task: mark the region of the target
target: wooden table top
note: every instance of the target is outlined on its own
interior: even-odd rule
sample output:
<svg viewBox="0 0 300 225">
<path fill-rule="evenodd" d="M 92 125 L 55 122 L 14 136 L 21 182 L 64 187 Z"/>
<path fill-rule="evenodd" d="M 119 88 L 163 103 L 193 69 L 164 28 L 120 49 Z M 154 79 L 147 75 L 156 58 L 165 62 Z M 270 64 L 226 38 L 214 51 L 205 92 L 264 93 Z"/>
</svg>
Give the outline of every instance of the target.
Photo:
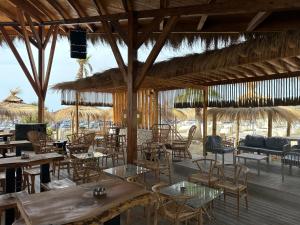
<svg viewBox="0 0 300 225">
<path fill-rule="evenodd" d="M 27 140 L 19 140 L 15 141 L 10 141 L 9 143 L 5 142 L 0 142 L 0 147 L 11 146 L 15 146 L 27 144 L 30 144 L 31 142 Z"/>
<path fill-rule="evenodd" d="M 258 160 L 263 160 L 268 158 L 268 156 L 264 155 L 255 154 L 251 153 L 242 153 L 237 155 L 234 157 L 247 159 Z"/>
<path fill-rule="evenodd" d="M 0 137 L 8 137 L 15 136 L 13 135 L 15 134 L 11 133 L 0 132 Z"/>
<path fill-rule="evenodd" d="M 72 154 L 72 156 L 78 159 L 84 159 L 97 158 L 106 157 L 107 155 L 103 153 L 99 152 L 93 152 L 91 153 L 84 153 Z"/>
<path fill-rule="evenodd" d="M 48 163 L 55 160 L 60 160 L 64 159 L 64 156 L 60 154 L 56 153 L 52 153 L 38 154 L 33 153 L 32 155 L 31 153 L 29 159 L 21 159 L 21 156 L 17 157 L 1 158 L 0 161 L 0 168 L 7 168 L 20 167 L 30 165 L 39 165 Z"/>
<path fill-rule="evenodd" d="M 66 224 L 74 222 L 82 221 L 97 217 L 106 216 L 108 210 L 115 207 L 121 207 L 119 206 L 135 198 L 141 197 L 145 195 L 149 195 L 148 191 L 136 184 L 114 179 L 110 179 L 95 183 L 90 183 L 68 188 L 28 195 L 30 194 L 23 192 L 17 193 L 16 196 L 18 207 L 27 225 L 38 225 L 61 224 Z M 100 186 L 105 187 L 107 196 L 99 199 L 93 196 L 93 189 Z"/>
</svg>

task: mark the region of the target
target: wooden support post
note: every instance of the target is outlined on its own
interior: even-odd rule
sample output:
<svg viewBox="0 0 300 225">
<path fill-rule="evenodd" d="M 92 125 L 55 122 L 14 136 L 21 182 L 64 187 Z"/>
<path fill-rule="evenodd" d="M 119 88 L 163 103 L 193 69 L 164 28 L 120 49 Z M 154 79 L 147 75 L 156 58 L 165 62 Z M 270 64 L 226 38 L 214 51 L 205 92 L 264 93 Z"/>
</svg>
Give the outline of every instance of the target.
<svg viewBox="0 0 300 225">
<path fill-rule="evenodd" d="M 158 92 L 155 90 L 153 90 L 153 124 L 152 122 L 151 126 L 154 124 L 158 124 L 159 118 L 159 111 L 158 96 Z"/>
<path fill-rule="evenodd" d="M 136 42 L 137 34 L 137 21 L 134 12 L 130 12 L 128 16 L 128 62 L 127 86 L 128 99 L 127 116 L 128 123 L 127 130 L 128 139 L 127 142 L 127 163 L 132 163 L 136 160 L 137 156 L 137 90 L 134 85 L 137 74 L 138 63 L 137 56 Z"/>
<path fill-rule="evenodd" d="M 291 134 L 291 122 L 287 122 L 287 136 L 290 136 Z"/>
<path fill-rule="evenodd" d="M 77 135 L 79 132 L 79 94 L 80 93 L 76 92 L 76 98 L 75 113 L 75 131 Z"/>
<path fill-rule="evenodd" d="M 207 113 L 208 97 L 208 88 L 206 87 L 203 91 L 203 100 L 204 98 L 203 103 L 203 156 L 206 156 L 205 141 L 206 141 L 207 133 Z"/>
<path fill-rule="evenodd" d="M 239 140 L 240 126 L 240 116 L 238 115 L 236 123 L 236 146 L 238 146 Z"/>
<path fill-rule="evenodd" d="M 272 137 L 272 130 L 273 124 L 272 121 L 273 123 L 272 118 L 272 114 L 270 113 L 268 113 L 268 137 Z"/>
<path fill-rule="evenodd" d="M 215 136 L 217 132 L 216 133 L 217 129 L 217 121 L 216 114 L 213 114 L 212 123 L 212 135 L 214 135 Z"/>
<path fill-rule="evenodd" d="M 38 45 L 38 82 L 40 83 L 40 87 L 43 88 L 44 80 L 44 76 L 45 76 L 44 72 L 45 62 L 45 49 L 41 46 L 43 45 Z M 45 97 L 43 89 L 42 91 L 42 96 L 38 96 L 38 121 L 39 123 L 43 123 L 44 122 L 45 106 Z M 38 30 L 39 41 L 40 39 L 41 43 L 44 39 L 44 27 L 40 26 Z"/>
</svg>

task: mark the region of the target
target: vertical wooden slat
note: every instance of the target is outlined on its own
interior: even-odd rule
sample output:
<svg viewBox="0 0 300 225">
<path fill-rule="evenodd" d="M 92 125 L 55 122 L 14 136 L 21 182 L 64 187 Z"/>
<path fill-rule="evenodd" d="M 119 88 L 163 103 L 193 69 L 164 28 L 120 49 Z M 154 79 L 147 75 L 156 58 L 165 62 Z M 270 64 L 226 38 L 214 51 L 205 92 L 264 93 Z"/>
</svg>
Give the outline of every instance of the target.
<svg viewBox="0 0 300 225">
<path fill-rule="evenodd" d="M 76 106 L 75 110 L 76 108 L 75 113 L 75 122 L 76 124 L 75 123 L 76 128 L 75 126 L 76 130 L 75 129 L 77 135 L 79 132 L 79 94 L 80 93 L 76 92 L 76 103 L 75 108 Z"/>
<path fill-rule="evenodd" d="M 217 129 L 217 119 L 216 114 L 213 114 L 212 123 L 212 135 L 216 135 L 217 131 L 216 133 Z"/>
<path fill-rule="evenodd" d="M 272 115 L 269 111 L 268 116 L 268 137 L 272 137 L 272 132 L 273 124 L 272 121 L 273 123 L 272 119 Z"/>
<path fill-rule="evenodd" d="M 150 92 L 149 94 L 149 90 L 148 88 L 145 92 L 145 112 L 146 110 L 145 119 L 145 129 L 148 129 L 149 125 L 150 116 L 149 109 L 149 105 L 151 102 L 150 103 L 149 98 Z"/>
<path fill-rule="evenodd" d="M 290 136 L 291 134 L 291 122 L 287 122 L 287 136 Z"/>
<path fill-rule="evenodd" d="M 207 112 L 208 96 L 208 90 L 206 87 L 203 91 L 203 95 L 204 99 L 203 104 L 203 155 L 206 156 L 205 141 L 206 141 L 207 133 Z"/>
</svg>

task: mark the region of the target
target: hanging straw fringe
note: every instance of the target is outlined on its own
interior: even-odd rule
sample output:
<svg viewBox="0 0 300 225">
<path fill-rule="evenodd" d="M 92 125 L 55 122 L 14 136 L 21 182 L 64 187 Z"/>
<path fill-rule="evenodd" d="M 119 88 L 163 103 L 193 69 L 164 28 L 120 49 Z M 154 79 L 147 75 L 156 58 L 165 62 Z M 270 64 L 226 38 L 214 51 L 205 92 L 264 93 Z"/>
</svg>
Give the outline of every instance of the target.
<svg viewBox="0 0 300 225">
<path fill-rule="evenodd" d="M 80 92 L 79 103 L 79 105 L 88 106 L 94 106 L 111 107 L 113 106 L 112 99 L 112 94 L 110 93 L 96 92 Z M 76 91 L 69 91 L 65 90 L 61 92 L 61 104 L 64 105 L 75 105 L 76 103 Z"/>
</svg>

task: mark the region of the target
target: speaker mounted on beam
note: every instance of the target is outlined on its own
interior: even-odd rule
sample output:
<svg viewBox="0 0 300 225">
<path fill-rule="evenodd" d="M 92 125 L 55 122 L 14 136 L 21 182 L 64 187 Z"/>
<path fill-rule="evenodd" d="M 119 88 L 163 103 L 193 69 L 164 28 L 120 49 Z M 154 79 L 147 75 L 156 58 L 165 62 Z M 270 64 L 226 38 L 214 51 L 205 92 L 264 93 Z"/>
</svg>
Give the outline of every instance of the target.
<svg viewBox="0 0 300 225">
<path fill-rule="evenodd" d="M 84 59 L 86 59 L 87 51 L 87 39 L 86 32 L 85 30 L 77 29 L 75 30 L 71 30 L 70 33 L 70 44 L 71 54 L 71 58 Z"/>
</svg>

